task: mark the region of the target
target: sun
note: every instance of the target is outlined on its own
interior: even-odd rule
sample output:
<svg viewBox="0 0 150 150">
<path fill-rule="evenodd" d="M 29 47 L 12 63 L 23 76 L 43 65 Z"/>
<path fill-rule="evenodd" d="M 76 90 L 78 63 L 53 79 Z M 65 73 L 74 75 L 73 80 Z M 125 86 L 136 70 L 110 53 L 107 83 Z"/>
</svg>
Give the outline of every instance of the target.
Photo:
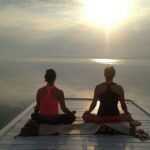
<svg viewBox="0 0 150 150">
<path fill-rule="evenodd" d="M 129 16 L 131 0 L 85 0 L 85 12 L 87 17 L 89 21 L 94 23 L 103 25 L 103 26 L 108 28 L 113 26 L 124 20 Z"/>
</svg>

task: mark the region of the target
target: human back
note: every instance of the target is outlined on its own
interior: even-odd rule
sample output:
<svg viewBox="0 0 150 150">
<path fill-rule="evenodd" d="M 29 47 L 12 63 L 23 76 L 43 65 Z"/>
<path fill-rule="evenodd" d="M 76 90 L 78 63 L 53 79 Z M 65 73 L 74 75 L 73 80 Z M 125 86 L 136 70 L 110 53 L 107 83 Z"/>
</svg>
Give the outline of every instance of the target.
<svg viewBox="0 0 150 150">
<path fill-rule="evenodd" d="M 45 80 L 47 83 L 44 87 L 40 88 L 37 92 L 36 99 L 36 105 L 34 111 L 34 112 L 31 116 L 32 119 L 38 121 L 45 123 L 54 124 L 64 123 L 68 124 L 72 123 L 75 119 L 74 113 L 75 115 L 76 111 L 70 111 L 66 106 L 64 98 L 64 92 L 56 87 L 55 86 L 56 72 L 52 69 L 48 69 L 47 71 L 46 69 Z M 65 114 L 59 114 L 58 108 L 59 104 L 61 109 L 64 113 Z"/>
<path fill-rule="evenodd" d="M 120 86 L 116 83 L 113 82 L 109 83 L 105 82 L 97 86 L 98 90 L 98 93 L 97 94 L 100 102 L 100 106 L 98 110 L 98 113 L 97 114 L 101 116 L 113 116 L 118 115 L 120 114 L 118 108 L 118 102 L 121 96 Z"/>
<path fill-rule="evenodd" d="M 126 115 L 130 114 L 127 109 L 126 102 L 125 104 L 124 92 L 123 87 L 113 81 L 113 79 L 115 75 L 115 70 L 113 66 L 109 66 L 104 69 L 105 82 L 99 84 L 95 87 L 93 100 L 90 106 L 88 111 L 85 111 L 84 115 L 83 113 L 83 119 L 88 122 L 94 122 L 98 123 L 107 122 L 116 122 L 124 120 L 124 116 L 123 118 L 120 114 L 118 107 L 118 102 L 122 103 L 121 104 L 121 108 L 123 109 L 125 115 Z M 97 114 L 91 114 L 91 113 L 97 105 L 97 101 L 100 101 L 100 103 Z"/>
<path fill-rule="evenodd" d="M 53 116 L 57 116 L 59 114 L 58 110 L 58 106 L 59 102 L 54 93 L 55 93 L 56 88 L 54 86 L 50 86 L 46 85 L 42 90 L 44 90 L 44 94 L 45 93 L 42 97 L 41 95 L 40 102 L 40 112 L 39 110 L 40 115 Z"/>
</svg>

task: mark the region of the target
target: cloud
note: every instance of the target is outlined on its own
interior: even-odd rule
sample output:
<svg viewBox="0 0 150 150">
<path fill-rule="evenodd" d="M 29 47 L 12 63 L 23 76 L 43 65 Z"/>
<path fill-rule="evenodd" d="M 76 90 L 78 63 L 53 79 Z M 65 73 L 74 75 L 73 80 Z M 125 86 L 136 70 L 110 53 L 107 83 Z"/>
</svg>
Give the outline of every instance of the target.
<svg viewBox="0 0 150 150">
<path fill-rule="evenodd" d="M 1 0 L 0 3 L 1 6 L 6 7 L 10 6 L 15 7 L 27 8 L 38 9 L 53 8 L 51 7 L 62 8 L 77 8 L 81 6 L 82 5 L 82 1 L 78 0 L 20 0 L 22 1 L 18 0 L 13 0 L 9 1 L 5 0 Z"/>
<path fill-rule="evenodd" d="M 40 31 L 58 30 L 63 28 L 67 28 L 69 25 L 79 21 L 81 17 L 78 17 L 80 13 L 80 12 L 79 8 L 74 10 L 78 4 L 74 1 L 69 1 L 65 0 L 61 1 L 47 0 L 33 0 L 25 1 L 27 0 L 20 1 L 16 0 L 12 0 L 9 4 L 7 1 L 1 1 L 0 4 L 0 32 L 6 30 L 15 28 L 20 29 L 22 28 L 27 30 Z"/>
<path fill-rule="evenodd" d="M 46 32 L 40 31 L 33 31 L 27 30 L 17 31 L 11 35 L 0 37 L 1 55 L 19 56 L 40 57 L 91 57 L 89 58 L 116 57 L 118 58 L 123 57 L 146 57 L 150 56 L 149 45 L 149 36 L 148 31 L 137 31 L 129 29 L 124 31 L 120 30 L 119 32 L 118 30 L 111 33 L 109 38 L 107 42 L 105 31 L 101 30 L 94 29 L 88 26 L 80 24 L 76 24 L 69 27 L 60 30 L 51 30 Z"/>
<path fill-rule="evenodd" d="M 60 0 L 62 1 L 58 0 L 41 0 L 43 1 L 39 0 L 32 0 L 31 3 L 32 6 L 36 8 L 41 8 L 41 7 L 45 8 L 50 6 L 53 5 L 57 6 L 58 7 L 68 7 L 75 8 L 81 5 L 82 4 L 80 0 Z"/>
<path fill-rule="evenodd" d="M 129 20 L 119 27 L 110 31 L 109 39 L 106 39 L 106 33 L 104 29 L 98 26 L 97 27 L 87 23 L 82 17 L 80 10 L 82 5 L 79 1 L 71 0 L 65 0 L 61 1 L 57 0 L 22 0 L 24 1 L 14 0 L 10 1 L 10 2 L 2 0 L 0 3 L 0 51 L 1 55 L 6 55 L 44 57 L 95 57 L 93 58 L 104 57 L 146 57 L 150 56 L 149 47 L 150 47 L 149 40 L 150 36 L 148 15 L 149 7 L 144 2 L 142 3 L 137 3 L 135 7 L 139 10 L 133 13 L 129 19 Z M 141 17 L 137 12 L 142 10 Z M 139 7 L 141 4 L 144 9 Z"/>
</svg>

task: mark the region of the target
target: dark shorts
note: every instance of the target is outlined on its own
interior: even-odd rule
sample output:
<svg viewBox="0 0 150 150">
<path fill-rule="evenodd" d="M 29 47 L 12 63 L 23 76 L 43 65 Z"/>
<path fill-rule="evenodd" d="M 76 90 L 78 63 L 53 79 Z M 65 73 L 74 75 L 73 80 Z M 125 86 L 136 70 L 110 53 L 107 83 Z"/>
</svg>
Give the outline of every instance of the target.
<svg viewBox="0 0 150 150">
<path fill-rule="evenodd" d="M 42 123 L 51 124 L 70 124 L 74 122 L 76 118 L 73 114 L 61 114 L 57 116 L 51 116 L 44 118 L 39 114 L 37 113 L 33 113 L 31 116 L 32 119 L 36 121 L 38 121 Z"/>
</svg>

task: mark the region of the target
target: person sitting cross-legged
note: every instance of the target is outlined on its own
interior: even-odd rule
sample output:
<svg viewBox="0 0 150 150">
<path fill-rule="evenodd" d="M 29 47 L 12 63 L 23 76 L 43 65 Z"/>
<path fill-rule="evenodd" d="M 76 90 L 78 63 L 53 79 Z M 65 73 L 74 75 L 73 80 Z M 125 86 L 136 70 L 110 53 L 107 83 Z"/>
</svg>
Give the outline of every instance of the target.
<svg viewBox="0 0 150 150">
<path fill-rule="evenodd" d="M 54 84 L 56 77 L 56 72 L 52 69 L 48 69 L 46 72 L 45 76 L 45 80 L 47 83 L 47 85 L 39 89 L 37 93 L 36 100 L 36 105 L 34 111 L 34 112 L 31 116 L 32 120 L 38 121 L 42 123 L 53 124 L 70 124 L 74 122 L 76 117 L 75 116 L 76 111 L 71 111 L 66 107 L 64 99 L 64 95 L 63 91 L 57 88 Z M 64 114 L 59 114 L 58 108 L 59 104 Z"/>
<path fill-rule="evenodd" d="M 85 111 L 82 117 L 85 122 L 103 123 L 114 122 L 129 121 L 129 122 L 133 120 L 130 113 L 128 111 L 125 101 L 124 95 L 124 91 L 122 87 L 118 84 L 112 81 L 115 75 L 115 70 L 113 66 L 110 66 L 105 68 L 104 73 L 105 78 L 105 82 L 102 83 L 97 85 L 94 92 L 94 97 L 92 102 L 88 111 Z M 92 114 L 91 112 L 93 111 L 97 104 L 97 101 L 100 101 L 100 106 L 99 106 L 97 114 Z M 125 114 L 120 114 L 118 107 L 118 102 L 120 101 L 122 109 L 123 109 L 124 113 Z"/>
</svg>

